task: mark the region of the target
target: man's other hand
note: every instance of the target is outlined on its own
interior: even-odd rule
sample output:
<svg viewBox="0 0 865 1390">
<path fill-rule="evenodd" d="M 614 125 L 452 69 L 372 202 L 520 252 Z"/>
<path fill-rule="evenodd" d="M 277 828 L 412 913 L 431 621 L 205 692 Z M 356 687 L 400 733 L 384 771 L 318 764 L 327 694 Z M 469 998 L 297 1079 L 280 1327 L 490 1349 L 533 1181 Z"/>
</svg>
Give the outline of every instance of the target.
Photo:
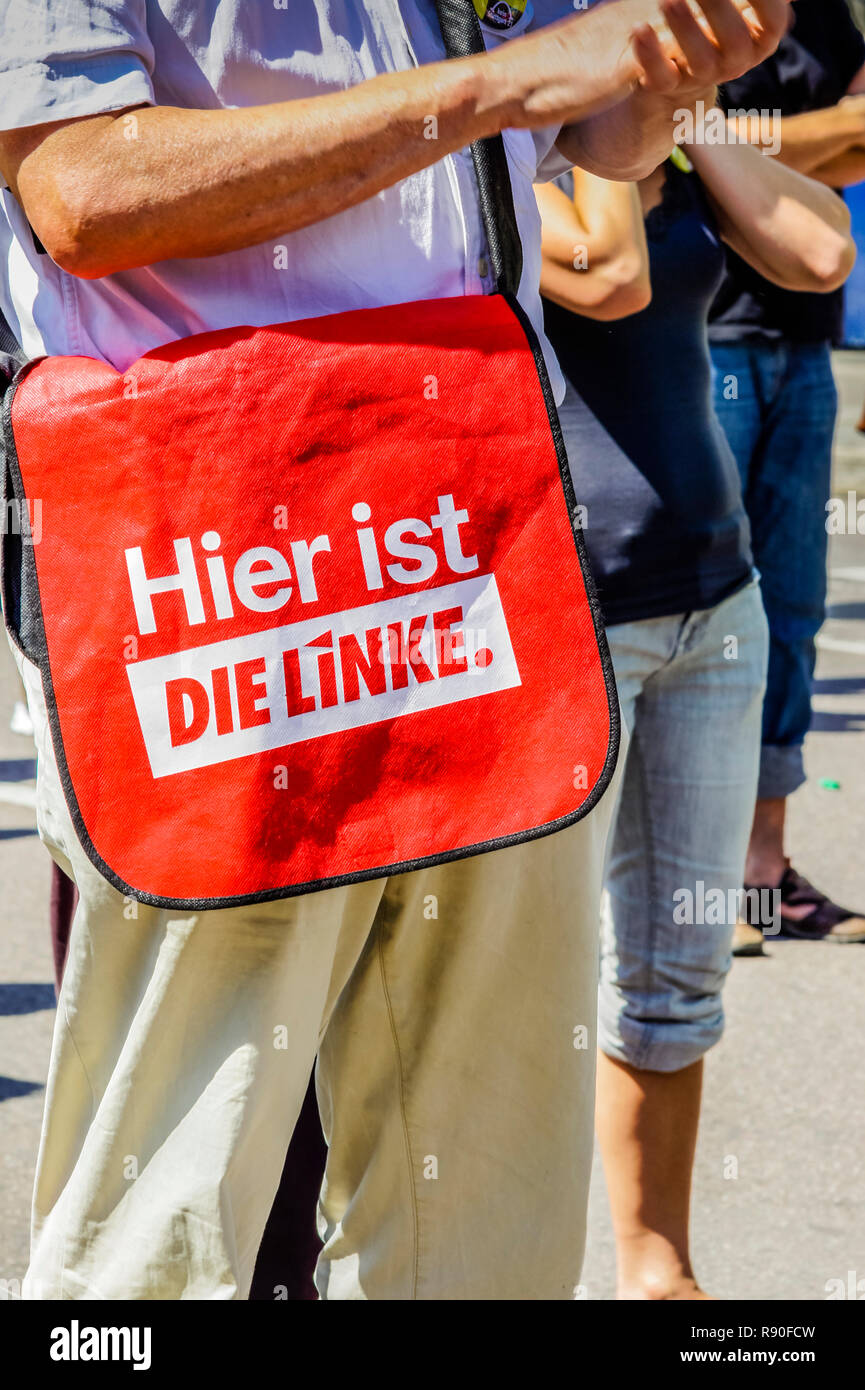
<svg viewBox="0 0 865 1390">
<path fill-rule="evenodd" d="M 599 110 L 609 104 L 611 90 L 624 95 L 632 88 L 685 105 L 717 84 L 734 79 L 772 54 L 786 31 L 790 15 L 788 0 L 643 0 L 604 0 L 586 13 L 573 16 L 500 48 L 492 56 L 504 83 L 512 82 L 516 89 L 507 124 L 530 128 L 550 124 L 566 125 L 584 118 L 595 99 Z"/>
</svg>

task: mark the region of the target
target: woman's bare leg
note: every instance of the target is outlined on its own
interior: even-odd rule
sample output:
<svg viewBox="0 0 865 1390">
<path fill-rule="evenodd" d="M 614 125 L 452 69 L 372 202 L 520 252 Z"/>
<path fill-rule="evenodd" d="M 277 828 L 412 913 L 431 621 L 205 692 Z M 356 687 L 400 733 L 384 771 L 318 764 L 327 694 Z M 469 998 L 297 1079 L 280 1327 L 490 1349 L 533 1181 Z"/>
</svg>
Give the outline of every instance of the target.
<svg viewBox="0 0 865 1390">
<path fill-rule="evenodd" d="M 689 1216 L 691 1181 L 699 1117 L 703 1067 L 702 1060 L 674 1073 L 641 1070 L 600 1053 L 598 1067 L 597 1125 L 616 1240 L 619 1299 L 705 1299 L 709 1297 L 699 1289 L 691 1265 L 689 1249 Z"/>
</svg>

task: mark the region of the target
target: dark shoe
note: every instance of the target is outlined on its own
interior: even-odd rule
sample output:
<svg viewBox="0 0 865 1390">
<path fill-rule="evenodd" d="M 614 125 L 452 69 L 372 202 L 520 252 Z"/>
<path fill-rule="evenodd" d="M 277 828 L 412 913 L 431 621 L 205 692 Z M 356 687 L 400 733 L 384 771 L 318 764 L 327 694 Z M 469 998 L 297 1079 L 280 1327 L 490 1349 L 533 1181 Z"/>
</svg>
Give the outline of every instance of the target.
<svg viewBox="0 0 865 1390">
<path fill-rule="evenodd" d="M 815 941 L 823 940 L 837 944 L 865 943 L 865 918 L 834 903 L 794 869 L 789 861 L 781 880 L 774 891 L 780 892 L 780 920 L 773 923 L 773 927 L 781 926 L 773 934 L 780 939 Z M 810 906 L 812 910 L 798 921 L 783 912 L 786 907 Z M 746 919 L 753 924 L 750 901 L 746 903 Z M 745 889 L 756 889 L 761 892 L 774 890 L 747 884 Z"/>
</svg>

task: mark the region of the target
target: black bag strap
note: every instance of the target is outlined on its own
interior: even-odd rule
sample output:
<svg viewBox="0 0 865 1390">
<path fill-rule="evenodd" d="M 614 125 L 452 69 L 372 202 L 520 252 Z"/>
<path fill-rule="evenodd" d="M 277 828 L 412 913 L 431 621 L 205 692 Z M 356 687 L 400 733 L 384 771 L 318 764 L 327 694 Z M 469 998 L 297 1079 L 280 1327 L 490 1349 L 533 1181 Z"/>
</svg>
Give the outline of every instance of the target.
<svg viewBox="0 0 865 1390">
<path fill-rule="evenodd" d="M 0 398 L 19 369 L 25 364 L 28 359 L 6 320 L 4 315 L 0 311 Z M 2 444 L 0 444 L 0 455 L 2 455 Z"/>
<path fill-rule="evenodd" d="M 17 358 L 22 364 L 27 360 L 22 348 L 11 329 L 4 315 L 0 311 L 0 352 Z"/>
<path fill-rule="evenodd" d="M 471 149 L 478 186 L 481 212 L 497 290 L 516 295 L 522 271 L 522 248 L 518 229 L 506 152 L 501 133 L 473 142 Z M 439 22 L 448 58 L 464 57 L 486 51 L 478 16 L 472 0 L 436 0 Z"/>
</svg>

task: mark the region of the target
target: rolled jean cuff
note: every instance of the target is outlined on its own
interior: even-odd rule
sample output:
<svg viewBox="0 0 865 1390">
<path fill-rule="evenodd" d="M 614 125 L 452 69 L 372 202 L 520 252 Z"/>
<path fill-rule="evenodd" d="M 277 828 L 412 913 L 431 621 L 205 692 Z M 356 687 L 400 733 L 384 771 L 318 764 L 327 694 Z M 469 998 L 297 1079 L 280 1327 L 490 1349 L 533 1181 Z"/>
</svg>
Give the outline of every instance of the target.
<svg viewBox="0 0 865 1390">
<path fill-rule="evenodd" d="M 632 1019 L 619 1019 L 615 1029 L 605 1026 L 602 1018 L 599 1024 L 598 1047 L 605 1055 L 639 1070 L 675 1073 L 695 1064 L 721 1039 L 724 1029 L 724 1013 L 720 997 L 713 1012 L 696 1023 L 672 1019 L 663 1023 L 647 1023 Z"/>
<path fill-rule="evenodd" d="M 806 782 L 803 755 L 803 744 L 796 744 L 784 746 L 763 744 L 761 751 L 760 768 L 757 795 L 758 799 L 785 798 L 794 792 Z"/>
</svg>

